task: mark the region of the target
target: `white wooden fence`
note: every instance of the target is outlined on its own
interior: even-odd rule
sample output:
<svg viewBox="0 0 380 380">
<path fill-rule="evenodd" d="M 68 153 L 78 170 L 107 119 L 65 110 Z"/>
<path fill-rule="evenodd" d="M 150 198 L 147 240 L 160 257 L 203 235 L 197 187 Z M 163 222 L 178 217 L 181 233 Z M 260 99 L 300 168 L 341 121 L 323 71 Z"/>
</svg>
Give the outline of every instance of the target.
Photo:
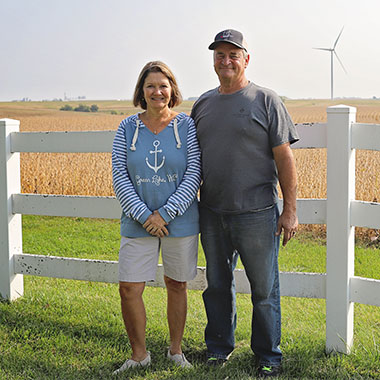
<svg viewBox="0 0 380 380">
<path fill-rule="evenodd" d="M 353 327 L 354 303 L 359 303 L 380 306 L 380 281 L 354 276 L 354 227 L 380 228 L 380 204 L 355 200 L 355 149 L 380 150 L 380 125 L 355 123 L 356 108 L 340 105 L 327 108 L 327 123 L 297 125 L 301 140 L 292 148 L 327 148 L 327 199 L 298 199 L 297 204 L 300 224 L 327 224 L 327 254 L 326 273 L 312 273 L 284 272 L 280 273 L 281 295 L 288 296 L 326 299 L 326 350 L 348 353 L 353 343 Z M 24 254 L 22 250 L 22 238 L 21 215 L 25 214 L 116 219 L 120 217 L 120 205 L 114 197 L 59 196 L 53 195 L 20 194 L 20 152 L 110 152 L 115 131 L 67 132 L 19 132 L 19 121 L 1 118 L 0 125 L 0 296 L 11 301 L 23 295 L 23 275 L 31 275 L 80 280 L 117 283 L 117 262 Z M 243 270 L 235 270 L 237 291 L 243 293 L 250 293 L 249 285 Z M 206 287 L 205 268 L 198 268 L 197 278 L 189 284 L 189 289 L 202 289 Z M 154 286 L 163 286 L 162 269 L 160 265 Z"/>
</svg>

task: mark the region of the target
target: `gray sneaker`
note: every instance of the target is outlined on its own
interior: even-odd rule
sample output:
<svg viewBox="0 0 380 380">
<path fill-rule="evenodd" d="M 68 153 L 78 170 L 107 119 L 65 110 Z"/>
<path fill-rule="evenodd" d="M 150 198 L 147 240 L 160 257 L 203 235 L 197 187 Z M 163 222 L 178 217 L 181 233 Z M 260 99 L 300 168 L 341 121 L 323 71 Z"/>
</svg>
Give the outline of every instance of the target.
<svg viewBox="0 0 380 380">
<path fill-rule="evenodd" d="M 112 375 L 117 375 L 131 368 L 138 367 L 146 367 L 150 365 L 151 363 L 151 356 L 149 351 L 148 350 L 146 358 L 141 361 L 137 361 L 130 359 L 126 360 L 122 366 L 118 369 L 113 372 Z"/>
<path fill-rule="evenodd" d="M 169 348 L 167 355 L 167 357 L 171 360 L 177 365 L 183 368 L 193 368 L 193 367 L 188 361 L 183 353 L 181 354 L 176 354 L 172 355 Z"/>
</svg>

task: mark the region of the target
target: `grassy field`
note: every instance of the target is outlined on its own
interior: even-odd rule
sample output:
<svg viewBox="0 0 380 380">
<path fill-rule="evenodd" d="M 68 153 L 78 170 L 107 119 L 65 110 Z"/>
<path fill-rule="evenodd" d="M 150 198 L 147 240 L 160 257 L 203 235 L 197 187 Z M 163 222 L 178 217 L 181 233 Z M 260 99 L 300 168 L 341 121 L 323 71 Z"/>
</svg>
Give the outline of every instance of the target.
<svg viewBox="0 0 380 380">
<path fill-rule="evenodd" d="M 117 285 L 110 284 L 53 279 L 25 276 L 25 295 L 13 303 L 0 303 L 0 379 L 12 380 L 31 379 L 45 380 L 52 379 L 76 380 L 111 379 L 111 373 L 132 353 L 122 323 Z M 380 308 L 366 305 L 355 305 L 354 349 L 350 355 L 326 355 L 324 351 L 325 339 L 325 300 L 282 297 L 283 325 L 282 349 L 284 356 L 282 379 L 380 379 Z M 168 332 L 166 320 L 166 293 L 164 289 L 147 287 L 144 298 L 147 308 L 147 346 L 152 353 L 153 363 L 149 369 L 135 370 L 117 379 L 237 379 L 256 379 L 254 359 L 249 347 L 251 310 L 249 295 L 239 294 L 237 299 L 238 315 L 238 325 L 236 333 L 236 348 L 227 366 L 217 369 L 204 366 L 205 347 L 203 336 L 206 319 L 200 291 L 189 291 L 189 310 L 183 345 L 184 352 L 195 367 L 191 370 L 181 370 L 172 366 L 165 357 L 168 342 Z M 70 218 L 23 216 L 23 251 L 30 253 L 116 260 L 119 241 L 119 221 Z M 323 272 L 325 268 L 325 248 L 323 240 L 316 240 L 306 233 L 301 233 L 280 251 L 280 270 Z M 380 273 L 379 251 L 358 246 L 356 250 L 356 275 L 378 278 Z M 199 265 L 204 265 L 203 253 L 200 249 Z"/>
<path fill-rule="evenodd" d="M 33 254 L 41 254 L 53 256 L 74 257 L 84 259 L 117 260 L 120 237 L 119 233 L 120 225 L 118 220 L 55 217 L 23 215 L 23 252 Z M 298 234 L 299 238 L 291 241 L 286 247 L 281 247 L 280 256 L 280 270 L 287 271 L 312 272 L 322 273 L 326 271 L 325 263 L 326 253 L 325 239 L 317 238 L 313 234 L 305 231 Z M 380 250 L 374 245 L 369 247 L 365 244 L 357 244 L 355 254 L 355 275 L 372 278 L 380 280 L 380 262 L 379 258 Z M 198 266 L 205 266 L 205 261 L 201 245 L 199 251 Z M 238 267 L 243 268 L 239 261 Z"/>
</svg>

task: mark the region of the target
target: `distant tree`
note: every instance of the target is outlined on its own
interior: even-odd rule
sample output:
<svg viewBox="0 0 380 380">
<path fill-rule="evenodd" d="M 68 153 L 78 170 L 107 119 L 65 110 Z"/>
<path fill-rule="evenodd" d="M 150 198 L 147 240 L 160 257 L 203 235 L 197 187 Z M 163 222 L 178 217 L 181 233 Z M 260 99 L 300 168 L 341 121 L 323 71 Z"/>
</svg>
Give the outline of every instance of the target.
<svg viewBox="0 0 380 380">
<path fill-rule="evenodd" d="M 75 108 L 74 111 L 79 112 L 90 112 L 90 107 L 86 105 L 82 104 L 79 104 L 81 105 L 77 105 L 79 106 Z"/>
<path fill-rule="evenodd" d="M 73 109 L 70 105 L 67 104 L 59 109 L 62 111 L 72 111 Z"/>
<path fill-rule="evenodd" d="M 113 110 L 110 111 L 111 115 L 117 115 L 117 111 Z"/>
<path fill-rule="evenodd" d="M 92 112 L 97 112 L 99 108 L 96 104 L 92 104 L 94 105 L 91 105 L 90 110 Z"/>
</svg>

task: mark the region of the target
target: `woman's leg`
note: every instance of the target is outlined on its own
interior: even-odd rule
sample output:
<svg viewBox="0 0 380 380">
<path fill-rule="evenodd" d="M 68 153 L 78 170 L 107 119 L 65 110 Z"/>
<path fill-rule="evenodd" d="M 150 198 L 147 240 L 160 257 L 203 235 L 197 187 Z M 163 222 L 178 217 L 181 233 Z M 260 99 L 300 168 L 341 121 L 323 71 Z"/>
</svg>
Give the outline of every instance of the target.
<svg viewBox="0 0 380 380">
<path fill-rule="evenodd" d="M 132 355 L 131 359 L 135 361 L 143 361 L 147 356 L 145 340 L 146 316 L 142 295 L 145 287 L 145 282 L 119 282 L 119 289 L 121 300 L 121 306 L 122 314 L 125 326 L 130 342 L 132 349 Z"/>
<path fill-rule="evenodd" d="M 187 283 L 174 280 L 164 275 L 164 278 L 167 290 L 167 314 L 170 336 L 170 353 L 173 355 L 182 353 L 181 344 L 186 320 L 187 310 Z"/>
</svg>

